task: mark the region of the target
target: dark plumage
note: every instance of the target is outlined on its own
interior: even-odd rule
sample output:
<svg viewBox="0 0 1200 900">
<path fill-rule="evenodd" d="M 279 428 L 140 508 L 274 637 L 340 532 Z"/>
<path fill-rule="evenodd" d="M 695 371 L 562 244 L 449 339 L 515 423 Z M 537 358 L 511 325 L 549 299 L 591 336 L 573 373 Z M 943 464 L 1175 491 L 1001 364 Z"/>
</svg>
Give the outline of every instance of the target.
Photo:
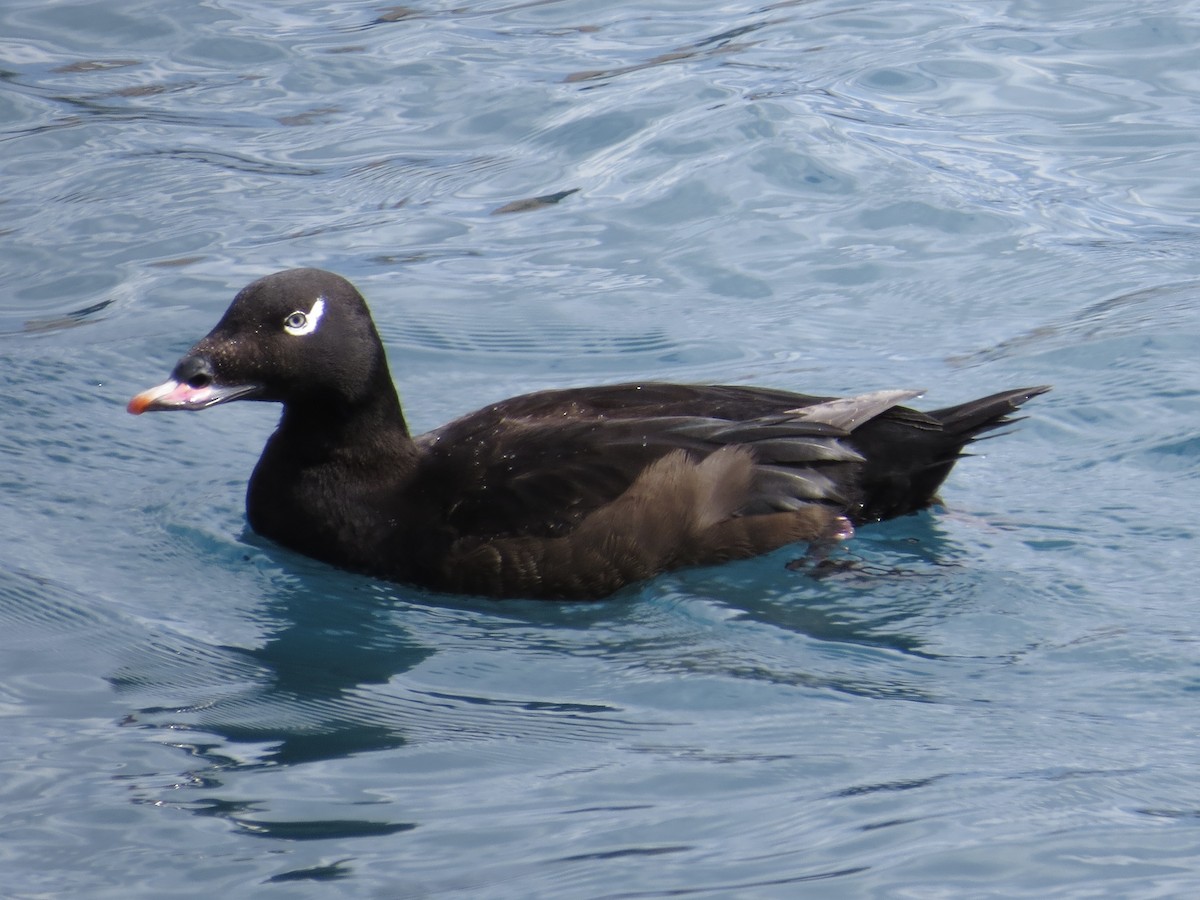
<svg viewBox="0 0 1200 900">
<path fill-rule="evenodd" d="M 301 268 L 270 275 L 241 290 L 217 326 L 178 362 L 169 381 L 132 399 L 129 411 L 194 410 L 239 398 L 283 403 L 283 415 L 249 481 L 248 520 L 257 532 L 293 550 L 349 569 L 445 591 L 504 596 L 580 599 L 603 597 L 627 584 L 676 567 L 750 557 L 793 542 L 837 540 L 851 535 L 852 527 L 925 508 L 969 441 L 1010 421 L 1009 414 L 1047 387 L 1017 389 L 925 414 L 898 405 L 919 392 L 885 391 L 833 400 L 756 387 L 644 383 L 545 391 L 501 401 L 418 437 L 410 437 L 376 329 L 364 300 L 349 282 L 329 272 Z"/>
</svg>

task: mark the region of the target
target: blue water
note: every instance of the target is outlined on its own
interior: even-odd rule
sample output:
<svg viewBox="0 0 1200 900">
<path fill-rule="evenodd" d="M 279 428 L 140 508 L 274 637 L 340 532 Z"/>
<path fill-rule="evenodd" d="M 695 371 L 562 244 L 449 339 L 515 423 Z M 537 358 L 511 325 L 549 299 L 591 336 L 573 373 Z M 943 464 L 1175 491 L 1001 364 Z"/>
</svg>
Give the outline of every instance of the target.
<svg viewBox="0 0 1200 900">
<path fill-rule="evenodd" d="M 1200 893 L 1200 652 L 1195 571 L 1200 552 L 1200 4 L 1163 0 L 928 0 L 924 2 L 416 2 L 403 7 L 355 3 L 5 0 L 0 26 L 0 897 L 1183 897 Z M 242 403 L 195 415 L 128 417 L 125 400 L 163 377 L 246 281 L 294 264 L 324 266 L 352 278 L 372 303 L 412 425 L 423 430 L 497 398 L 542 387 L 644 378 L 746 382 L 825 393 L 919 386 L 936 407 L 1007 387 L 1053 382 L 1015 432 L 980 446 L 946 484 L 947 509 L 861 530 L 840 570 L 820 579 L 784 568 L 796 552 L 660 578 L 603 603 L 571 606 L 440 597 L 339 572 L 276 548 L 246 530 L 242 491 L 276 411 Z"/>
</svg>

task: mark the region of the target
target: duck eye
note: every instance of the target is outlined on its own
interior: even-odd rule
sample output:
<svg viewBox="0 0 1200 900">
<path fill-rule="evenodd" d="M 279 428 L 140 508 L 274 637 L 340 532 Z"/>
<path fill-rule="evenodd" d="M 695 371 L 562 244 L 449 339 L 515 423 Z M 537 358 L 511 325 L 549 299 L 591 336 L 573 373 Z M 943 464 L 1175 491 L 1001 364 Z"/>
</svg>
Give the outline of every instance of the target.
<svg viewBox="0 0 1200 900">
<path fill-rule="evenodd" d="M 287 315 L 283 321 L 284 330 L 291 335 L 300 336 L 312 334 L 317 328 L 323 315 L 325 307 L 325 302 L 323 298 L 318 298 L 311 309 L 307 313 L 302 310 L 296 310 Z"/>
</svg>

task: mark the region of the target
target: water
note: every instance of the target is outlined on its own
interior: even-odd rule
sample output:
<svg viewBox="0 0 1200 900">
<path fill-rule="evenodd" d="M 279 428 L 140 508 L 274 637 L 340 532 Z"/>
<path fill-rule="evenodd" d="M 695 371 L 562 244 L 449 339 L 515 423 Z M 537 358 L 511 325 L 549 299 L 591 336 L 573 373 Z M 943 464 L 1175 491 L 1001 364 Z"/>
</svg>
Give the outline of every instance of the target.
<svg viewBox="0 0 1200 900">
<path fill-rule="evenodd" d="M 0 895 L 135 897 L 1186 896 L 1200 889 L 1196 609 L 1200 236 L 1200 4 L 1175 2 L 671 3 L 353 4 L 9 0 L 0 11 L 0 280 L 0 456 Z M 321 265 L 351 277 L 371 301 L 414 427 L 422 428 L 523 389 L 639 378 L 753 382 L 824 393 L 924 386 L 934 407 L 1014 385 L 1054 383 L 1016 432 L 982 446 L 945 487 L 950 509 L 863 530 L 846 553 L 854 565 L 821 580 L 785 569 L 794 552 L 663 577 L 604 603 L 572 606 L 439 597 L 334 571 L 258 540 L 244 525 L 243 487 L 275 414 L 247 403 L 195 415 L 129 418 L 124 401 L 161 378 L 249 279 L 291 265 Z"/>
</svg>

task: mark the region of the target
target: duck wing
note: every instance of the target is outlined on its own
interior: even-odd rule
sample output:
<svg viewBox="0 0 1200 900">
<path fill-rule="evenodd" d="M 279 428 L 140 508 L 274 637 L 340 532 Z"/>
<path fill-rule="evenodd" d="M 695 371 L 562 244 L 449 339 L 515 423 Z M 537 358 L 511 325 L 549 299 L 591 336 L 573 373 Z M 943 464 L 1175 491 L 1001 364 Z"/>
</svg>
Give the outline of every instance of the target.
<svg viewBox="0 0 1200 900">
<path fill-rule="evenodd" d="M 659 416 L 688 416 L 711 417 L 731 420 L 748 420 L 822 403 L 831 399 L 781 390 L 754 386 L 633 382 L 608 385 L 548 390 L 513 397 L 487 408 L 515 418 L 565 416 L 571 418 L 649 418 Z"/>
<path fill-rule="evenodd" d="M 752 475 L 733 497 L 725 497 L 729 513 L 742 516 L 794 511 L 812 503 L 844 507 L 857 503 L 858 476 L 865 457 L 846 440 L 859 425 L 885 413 L 917 392 L 888 391 L 829 401 L 786 392 L 755 388 L 648 384 L 544 392 L 515 398 L 480 410 L 418 439 L 424 454 L 419 483 L 444 487 L 436 518 L 455 537 L 557 537 L 568 533 L 589 515 L 622 497 L 658 461 L 678 452 L 697 462 L 726 447 L 743 447 L 752 462 Z"/>
</svg>

